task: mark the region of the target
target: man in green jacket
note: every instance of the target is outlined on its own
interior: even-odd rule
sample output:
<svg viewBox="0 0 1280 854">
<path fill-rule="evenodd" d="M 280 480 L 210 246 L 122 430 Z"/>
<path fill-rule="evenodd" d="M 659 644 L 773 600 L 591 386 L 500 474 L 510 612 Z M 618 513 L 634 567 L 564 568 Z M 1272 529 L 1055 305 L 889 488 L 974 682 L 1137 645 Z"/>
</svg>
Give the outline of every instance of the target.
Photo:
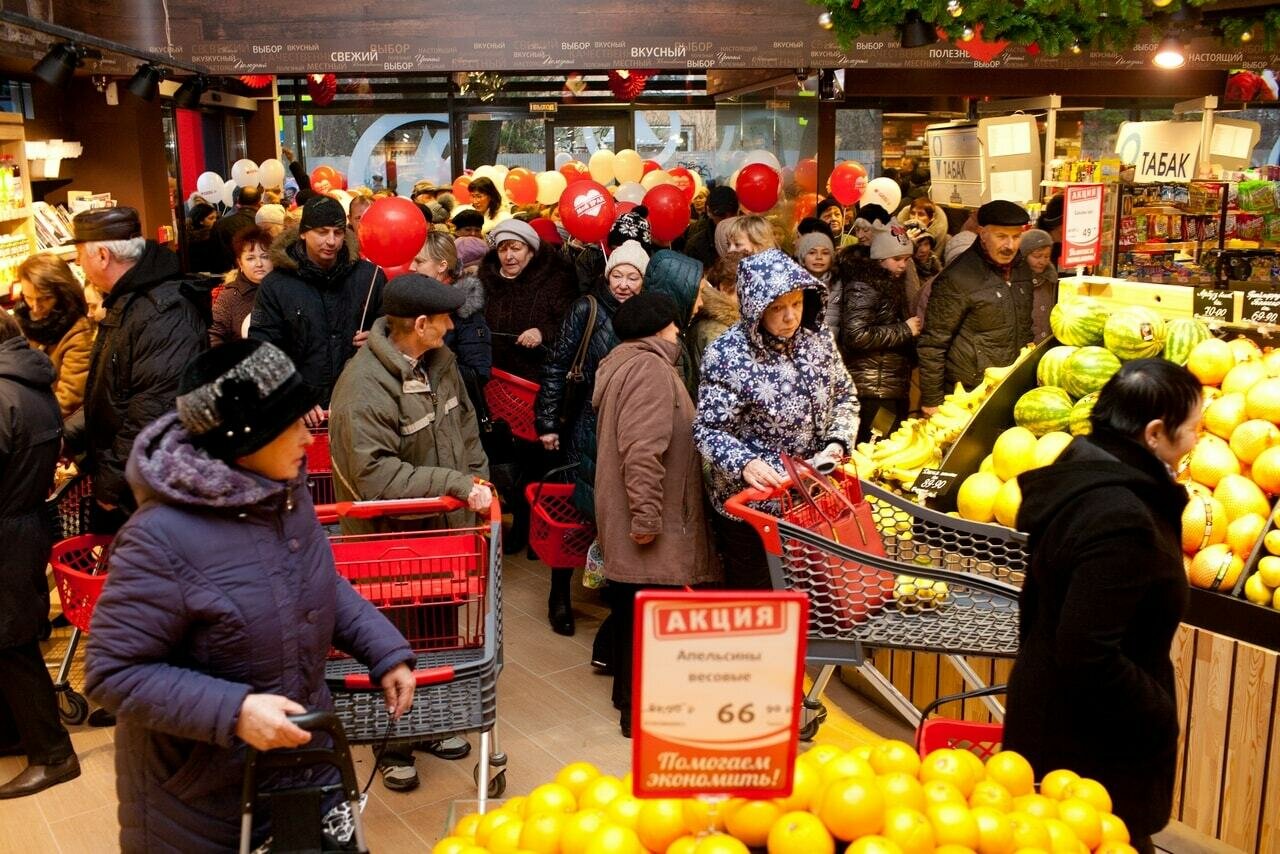
<svg viewBox="0 0 1280 854">
<path fill-rule="evenodd" d="M 454 355 L 443 343 L 452 325 L 450 314 L 463 304 L 464 293 L 420 274 L 406 274 L 389 281 L 381 299 L 385 315 L 373 323 L 367 342 L 346 365 L 335 386 L 330 406 L 329 431 L 335 490 L 337 501 L 404 499 L 449 495 L 466 501 L 470 511 L 485 512 L 494 498 L 485 481 L 489 466 L 480 441 L 476 415 L 462 381 Z M 411 750 L 422 749 L 442 758 L 459 759 L 469 754 L 470 746 L 464 738 L 399 745 L 381 755 L 379 765 L 386 788 L 406 792 L 420 785 Z M 375 520 L 342 520 L 344 535 L 438 527 L 439 520 L 419 517 Z M 456 608 L 441 604 L 428 619 L 443 634 L 456 620 Z M 447 527 L 475 526 L 475 515 L 465 510 L 447 516 Z"/>
</svg>

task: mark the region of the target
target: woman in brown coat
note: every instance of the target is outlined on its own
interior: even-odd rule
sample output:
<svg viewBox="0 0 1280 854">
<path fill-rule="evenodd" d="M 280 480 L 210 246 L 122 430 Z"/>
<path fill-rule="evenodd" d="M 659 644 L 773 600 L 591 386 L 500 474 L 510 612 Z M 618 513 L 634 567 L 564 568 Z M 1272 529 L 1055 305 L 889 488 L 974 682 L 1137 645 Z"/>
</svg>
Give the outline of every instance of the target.
<svg viewBox="0 0 1280 854">
<path fill-rule="evenodd" d="M 598 367 L 592 403 L 598 414 L 598 440 L 595 490 L 597 523 L 614 623 L 613 703 L 619 709 L 622 734 L 630 738 L 634 597 L 641 589 L 704 584 L 720 580 L 720 569 L 709 534 L 702 483 L 701 460 L 692 439 L 694 405 L 675 366 L 681 352 L 675 302 L 662 294 L 643 292 L 620 306 L 612 323 L 621 342 Z"/>
<path fill-rule="evenodd" d="M 65 261 L 53 255 L 35 254 L 24 261 L 17 272 L 24 298 L 14 308 L 15 315 L 32 348 L 44 352 L 53 363 L 57 376 L 54 392 L 64 419 L 82 406 L 93 345 L 94 326 L 87 316 L 88 309 L 82 287 Z"/>
</svg>

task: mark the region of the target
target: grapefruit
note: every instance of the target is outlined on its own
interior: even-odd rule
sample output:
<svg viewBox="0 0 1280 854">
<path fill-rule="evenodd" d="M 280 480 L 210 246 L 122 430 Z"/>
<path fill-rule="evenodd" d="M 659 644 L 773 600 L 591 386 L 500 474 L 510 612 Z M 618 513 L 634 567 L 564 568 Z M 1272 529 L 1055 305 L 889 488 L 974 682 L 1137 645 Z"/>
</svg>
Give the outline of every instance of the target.
<svg viewBox="0 0 1280 854">
<path fill-rule="evenodd" d="M 1258 540 L 1262 535 L 1267 523 L 1264 515 L 1249 513 L 1234 520 L 1228 525 L 1226 542 L 1235 554 L 1243 560 L 1247 560 Z"/>
<path fill-rule="evenodd" d="M 1251 479 L 1266 492 L 1272 495 L 1280 494 L 1280 446 L 1268 448 L 1260 453 L 1254 462 L 1250 471 Z"/>
<path fill-rule="evenodd" d="M 1242 463 L 1252 465 L 1255 459 L 1266 449 L 1280 444 L 1280 428 L 1270 421 L 1260 418 L 1251 418 L 1240 425 L 1232 432 L 1229 443 L 1231 450 Z"/>
<path fill-rule="evenodd" d="M 1252 512 L 1265 517 L 1271 512 L 1270 504 L 1262 489 L 1252 480 L 1239 474 L 1229 473 L 1222 477 L 1214 489 L 1214 495 L 1222 504 L 1226 511 L 1228 520 L 1232 521 Z"/>
<path fill-rule="evenodd" d="M 1235 364 L 1235 357 L 1230 346 L 1225 342 L 1218 339 L 1208 339 L 1196 345 L 1190 352 L 1186 366 L 1202 384 L 1212 386 L 1219 385 Z"/>
<path fill-rule="evenodd" d="M 1188 580 L 1191 585 L 1203 589 L 1231 591 L 1243 568 L 1243 561 L 1232 552 L 1231 547 L 1223 543 L 1210 546 L 1196 554 L 1192 559 Z M 1075 784 L 1067 790 L 1067 796 L 1072 798 Z"/>
<path fill-rule="evenodd" d="M 1214 489 L 1225 475 L 1240 475 L 1241 469 L 1240 462 L 1232 452 L 1228 444 L 1217 437 L 1208 435 L 1200 437 L 1189 456 L 1188 470 L 1193 480 Z"/>
<path fill-rule="evenodd" d="M 1243 363 L 1262 360 L 1263 356 L 1261 348 L 1252 340 L 1241 336 L 1227 342 L 1229 348 L 1237 365 Z"/>
<path fill-rule="evenodd" d="M 1266 369 L 1261 361 L 1255 360 L 1251 361 L 1238 362 L 1227 374 L 1222 381 L 1221 386 L 1224 395 L 1243 394 L 1247 392 L 1255 385 L 1267 379 Z"/>
<path fill-rule="evenodd" d="M 1219 501 L 1211 495 L 1197 494 L 1191 495 L 1182 515 L 1182 546 L 1185 553 L 1193 555 L 1207 546 L 1226 541 L 1228 522 L 1225 509 Z"/>
<path fill-rule="evenodd" d="M 1274 423 L 1280 422 L 1280 378 L 1263 378 L 1249 388 L 1246 392 L 1246 413 L 1249 418 L 1260 419 Z M 1237 370 L 1246 366 L 1240 366 Z"/>
<path fill-rule="evenodd" d="M 957 509 L 961 518 L 976 522 L 989 523 L 995 518 L 995 504 L 1002 485 L 1001 479 L 994 474 L 978 472 L 969 476 L 963 481 L 957 494 Z"/>
<path fill-rule="evenodd" d="M 1207 405 L 1204 410 L 1202 422 L 1205 430 L 1223 439 L 1229 439 L 1233 431 L 1245 421 L 1247 409 L 1246 398 L 1242 392 L 1225 393 Z"/>
<path fill-rule="evenodd" d="M 992 454 L 995 474 L 1001 481 L 1006 481 L 1034 467 L 1037 438 L 1032 431 L 1024 427 L 1016 426 L 1002 432 L 994 444 Z"/>
<path fill-rule="evenodd" d="M 1021 494 L 1016 478 L 1005 482 L 1000 488 L 993 506 L 993 510 L 996 520 L 1001 524 L 1010 528 L 1014 528 L 1021 501 Z"/>
<path fill-rule="evenodd" d="M 1264 366 L 1267 368 L 1268 376 L 1272 377 L 1276 377 L 1280 376 L 1280 349 L 1272 349 L 1265 354 L 1263 358 Z"/>
</svg>

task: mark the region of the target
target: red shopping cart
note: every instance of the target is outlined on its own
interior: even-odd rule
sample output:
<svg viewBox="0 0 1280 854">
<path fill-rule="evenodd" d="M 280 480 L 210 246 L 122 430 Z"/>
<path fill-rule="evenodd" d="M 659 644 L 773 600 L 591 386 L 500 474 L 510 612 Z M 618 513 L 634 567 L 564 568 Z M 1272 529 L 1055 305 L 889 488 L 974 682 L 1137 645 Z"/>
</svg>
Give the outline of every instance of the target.
<svg viewBox="0 0 1280 854">
<path fill-rule="evenodd" d="M 539 388 L 538 384 L 496 368 L 491 371 L 491 377 L 484 386 L 484 394 L 492 419 L 506 421 L 514 438 L 532 442 L 538 441 L 538 434 L 534 424 L 534 404 Z"/>
<path fill-rule="evenodd" d="M 73 628 L 67 647 L 54 682 L 60 718 L 72 725 L 84 723 L 89 713 L 89 701 L 69 685 L 70 670 L 82 635 L 88 631 L 93 611 L 107 579 L 107 567 L 112 536 L 82 534 L 56 542 L 52 550 L 50 560 L 64 615 Z"/>
<path fill-rule="evenodd" d="M 326 679 L 333 693 L 336 713 L 353 743 L 450 737 L 474 730 L 480 734 L 480 758 L 474 772 L 478 800 L 500 796 L 505 789 L 506 756 L 499 751 L 496 730 L 496 681 L 502 667 L 501 512 L 497 498 L 476 526 L 330 538 L 338 571 L 399 628 L 417 655 L 415 664 L 416 692 L 412 710 L 397 721 L 390 721 L 380 691 L 360 664 L 340 654 L 326 662 Z M 417 517 L 466 509 L 464 502 L 447 497 L 346 503 L 316 508 L 322 523 L 348 518 Z M 490 767 L 499 769 L 490 779 Z"/>
<path fill-rule="evenodd" d="M 938 749 L 962 749 L 973 753 L 984 761 L 1002 749 L 1003 724 L 999 723 L 983 723 L 954 719 L 929 717 L 939 708 L 951 703 L 980 698 L 987 698 L 1006 693 L 1006 685 L 995 685 L 984 688 L 937 698 L 921 711 L 921 722 L 916 731 L 916 747 L 921 758 Z"/>
<path fill-rule="evenodd" d="M 337 500 L 333 482 L 333 472 L 326 411 L 326 423 L 320 427 L 308 428 L 314 441 L 307 449 L 307 473 L 308 487 L 315 505 L 329 505 Z"/>
</svg>

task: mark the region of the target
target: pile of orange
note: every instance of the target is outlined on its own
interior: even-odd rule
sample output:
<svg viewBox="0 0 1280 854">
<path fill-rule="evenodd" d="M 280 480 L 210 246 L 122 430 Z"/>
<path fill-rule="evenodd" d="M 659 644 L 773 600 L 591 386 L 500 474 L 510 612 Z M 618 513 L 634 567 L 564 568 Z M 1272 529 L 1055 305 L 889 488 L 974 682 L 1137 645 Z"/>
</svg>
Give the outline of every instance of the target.
<svg viewBox="0 0 1280 854">
<path fill-rule="evenodd" d="M 1236 584 L 1253 549 L 1265 531 L 1273 499 L 1280 494 L 1280 349 L 1265 353 L 1249 339 L 1240 338 L 1229 342 L 1216 339 L 1203 340 L 1192 350 L 1186 366 L 1204 385 L 1205 408 L 1200 437 L 1180 469 L 1180 476 L 1191 496 L 1182 518 L 1182 542 L 1188 578 L 1193 586 L 1230 592 Z"/>
<path fill-rule="evenodd" d="M 1016 752 L 1004 751 L 983 761 L 965 750 L 937 750 L 922 760 L 912 746 L 896 740 L 846 751 L 830 745 L 817 745 L 797 759 L 791 796 L 767 800 L 635 799 L 628 779 L 604 775 L 588 763 L 574 763 L 524 797 L 511 798 L 484 815 L 465 815 L 432 850 L 434 854 L 748 854 L 753 850 L 777 854 L 1012 854 L 1019 851 L 1052 854 L 1126 854 L 1133 851 L 1126 826 L 1111 813 L 1112 801 L 1102 784 L 1064 770 L 1050 772 L 1037 789 L 1030 763 Z"/>
</svg>

